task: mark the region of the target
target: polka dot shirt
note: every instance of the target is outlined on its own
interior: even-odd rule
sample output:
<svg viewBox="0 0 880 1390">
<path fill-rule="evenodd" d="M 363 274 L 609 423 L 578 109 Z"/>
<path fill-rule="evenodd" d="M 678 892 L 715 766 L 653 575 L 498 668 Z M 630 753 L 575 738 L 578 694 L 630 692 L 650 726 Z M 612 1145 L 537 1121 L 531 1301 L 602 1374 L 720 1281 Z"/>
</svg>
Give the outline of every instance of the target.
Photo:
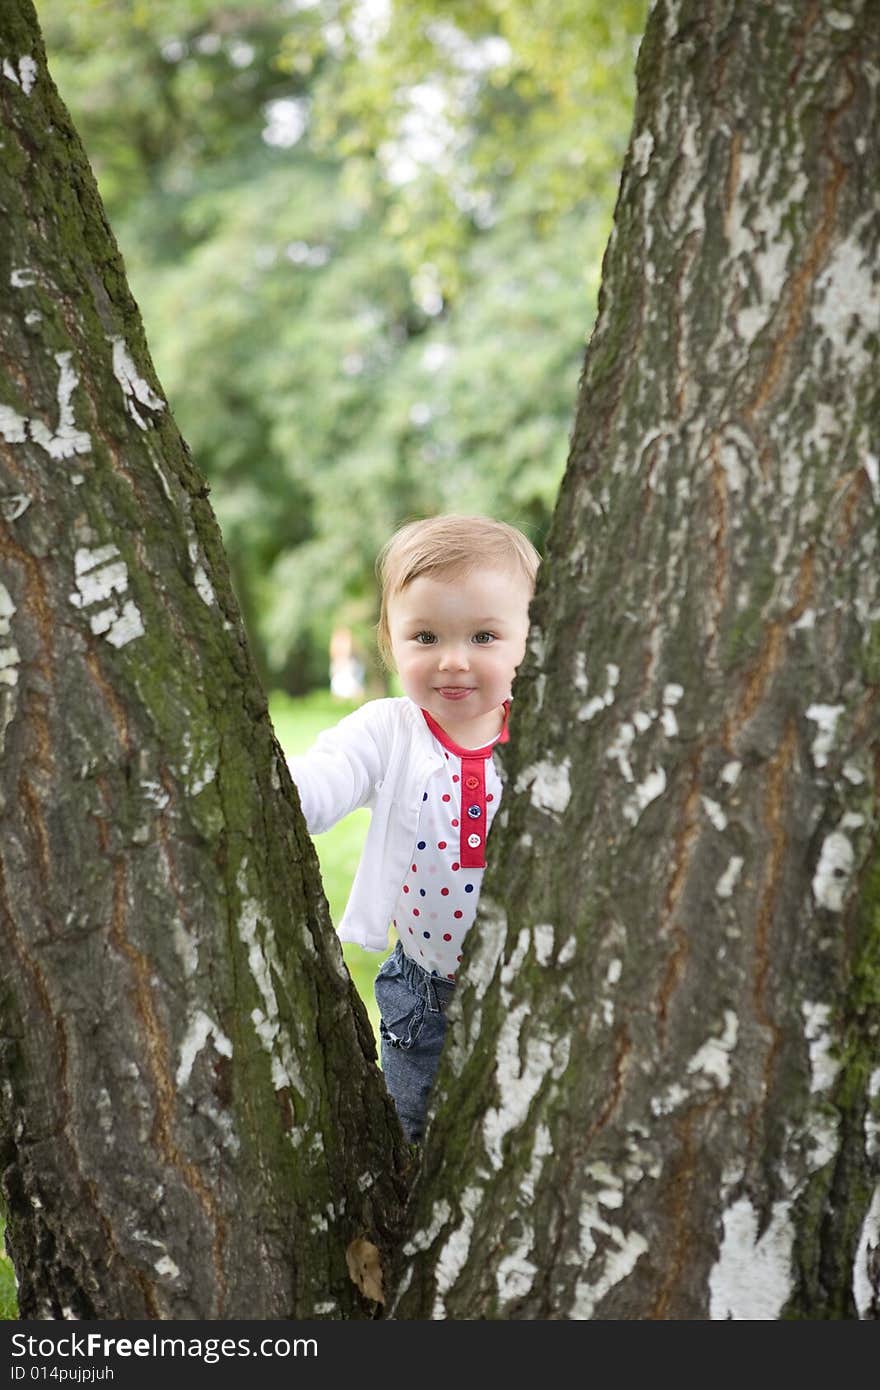
<svg viewBox="0 0 880 1390">
<path fill-rule="evenodd" d="M 413 858 L 399 896 L 393 922 L 405 953 L 426 971 L 454 981 L 460 963 L 463 940 L 475 917 L 483 873 L 485 839 L 501 797 L 502 785 L 491 754 L 497 739 L 481 750 L 460 750 L 437 724 L 423 711 L 444 759 L 443 769 L 431 778 L 423 794 Z"/>
</svg>

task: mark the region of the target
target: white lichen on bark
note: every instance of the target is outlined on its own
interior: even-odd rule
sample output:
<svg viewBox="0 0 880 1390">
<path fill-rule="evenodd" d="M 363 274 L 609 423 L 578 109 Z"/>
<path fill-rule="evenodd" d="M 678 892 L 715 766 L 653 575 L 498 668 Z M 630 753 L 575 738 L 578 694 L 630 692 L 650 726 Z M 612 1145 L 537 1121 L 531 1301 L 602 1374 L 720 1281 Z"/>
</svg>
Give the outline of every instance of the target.
<svg viewBox="0 0 880 1390">
<path fill-rule="evenodd" d="M 566 758 L 559 764 L 546 759 L 532 765 L 519 774 L 515 788 L 515 792 L 520 792 L 531 786 L 531 802 L 537 809 L 561 815 L 567 807 L 571 797 L 570 772 L 570 759 Z"/>
<path fill-rule="evenodd" d="M 806 717 L 817 724 L 818 728 L 812 746 L 812 756 L 816 767 L 823 767 L 827 764 L 829 752 L 832 746 L 837 722 L 844 709 L 844 705 L 811 704 L 805 711 Z"/>
<path fill-rule="evenodd" d="M 189 555 L 193 570 L 193 581 L 199 595 L 207 606 L 211 606 L 216 603 L 216 596 L 212 585 L 202 562 L 198 543 L 194 538 L 189 541 Z"/>
<path fill-rule="evenodd" d="M 57 395 L 59 416 L 57 427 L 53 433 L 39 420 L 30 420 L 30 433 L 35 442 L 53 458 L 62 460 L 75 455 L 90 452 L 92 446 L 89 434 L 76 428 L 72 400 L 73 393 L 80 380 L 71 367 L 72 352 L 58 352 L 54 356 L 59 368 L 59 380 Z"/>
<path fill-rule="evenodd" d="M 815 325 L 822 340 L 833 348 L 836 362 L 846 366 L 854 380 L 869 370 L 872 360 L 872 344 L 880 330 L 880 296 L 877 292 L 880 276 L 876 260 L 865 250 L 876 222 L 876 214 L 871 210 L 855 224 L 848 235 L 837 242 L 816 282 L 813 314 Z"/>
<path fill-rule="evenodd" d="M 539 1024 L 532 1022 L 523 1042 L 519 1039 L 522 1026 L 529 1013 L 528 1004 L 515 1006 L 506 1016 L 496 1047 L 496 1081 L 500 1104 L 488 1108 L 484 1116 L 482 1130 L 483 1140 L 491 1165 L 498 1170 L 503 1163 L 503 1142 L 506 1136 L 523 1125 L 532 1102 L 548 1077 L 559 1079 L 568 1064 L 571 1042 L 569 1037 L 555 1037 Z"/>
<path fill-rule="evenodd" d="M 434 1206 L 431 1222 L 428 1227 L 414 1233 L 403 1247 L 403 1254 L 412 1255 L 428 1249 L 433 1244 L 440 1232 L 449 1220 L 452 1213 L 448 1202 L 444 1198 Z"/>
<path fill-rule="evenodd" d="M 113 372 L 122 390 L 126 409 L 140 429 L 147 430 L 147 422 L 137 408 L 135 401 L 153 411 L 163 411 L 166 404 L 140 375 L 123 338 L 116 336 L 108 338 L 112 348 Z"/>
<path fill-rule="evenodd" d="M 0 432 L 8 443 L 25 443 L 29 437 L 53 459 L 62 460 L 91 451 L 91 439 L 88 433 L 76 428 L 72 398 L 79 380 L 71 366 L 72 352 L 54 353 L 54 358 L 59 368 L 59 381 L 57 389 L 58 423 L 52 430 L 41 420 L 27 418 L 5 404 L 0 404 Z"/>
<path fill-rule="evenodd" d="M 840 831 L 835 831 L 827 835 L 823 842 L 817 867 L 812 880 L 812 891 L 817 904 L 829 911 L 837 913 L 842 910 L 855 858 L 851 841 Z"/>
<path fill-rule="evenodd" d="M 472 1186 L 465 1189 L 460 1202 L 462 1217 L 461 1223 L 447 1235 L 438 1255 L 435 1270 L 435 1301 L 433 1317 L 441 1320 L 445 1314 L 443 1299 L 458 1277 L 467 1259 L 474 1222 L 474 1215 L 478 1208 L 483 1194 L 480 1187 Z"/>
<path fill-rule="evenodd" d="M 661 765 L 651 770 L 641 783 L 637 784 L 632 794 L 623 805 L 622 812 L 624 818 L 632 827 L 637 823 L 641 815 L 648 805 L 662 795 L 666 788 L 666 773 Z"/>
<path fill-rule="evenodd" d="M 187 1032 L 180 1046 L 180 1057 L 176 1075 L 176 1083 L 179 1089 L 186 1085 L 189 1080 L 196 1057 L 210 1037 L 217 1052 L 228 1058 L 232 1057 L 233 1050 L 231 1041 L 213 1020 L 201 1009 L 196 1009 L 190 1019 Z"/>
<path fill-rule="evenodd" d="M 831 1011 L 831 1005 L 804 1000 L 801 1007 L 805 1022 L 805 1037 L 809 1046 L 811 1081 L 810 1088 L 812 1093 L 820 1092 L 829 1090 L 837 1076 L 841 1063 L 831 1056 L 834 1045 L 834 1038 L 829 1026 Z"/>
<path fill-rule="evenodd" d="M 872 1072 L 868 1085 L 867 1104 L 864 1124 L 866 1153 L 869 1159 L 874 1160 L 880 1158 L 880 1067 Z"/>
<path fill-rule="evenodd" d="M 619 680 L 620 671 L 617 665 L 609 663 L 606 667 L 606 683 L 604 693 L 600 696 L 596 696 L 587 701 L 579 708 L 577 717 L 581 721 L 585 722 L 589 721 L 603 709 L 611 706 L 615 700 L 614 691 Z M 583 685 L 577 683 L 577 688 L 585 693 L 588 688 L 586 669 L 586 658 L 582 667 L 578 667 Z"/>
<path fill-rule="evenodd" d="M 2 71 L 5 76 L 23 91 L 26 96 L 30 96 L 36 82 L 38 69 L 35 60 L 31 55 L 27 54 L 19 58 L 17 64 L 7 58 L 3 58 Z"/>
<path fill-rule="evenodd" d="M 719 803 L 705 795 L 700 798 L 707 816 L 717 831 L 721 832 L 727 827 L 727 818 Z"/>
<path fill-rule="evenodd" d="M 743 857 L 734 855 L 730 859 L 726 868 L 716 884 L 716 895 L 722 898 L 727 898 L 731 897 L 740 875 L 744 862 Z"/>
<path fill-rule="evenodd" d="M 880 1288 L 877 1281 L 876 1271 L 880 1264 L 880 1184 L 875 1189 L 863 1223 L 853 1265 L 852 1284 L 853 1297 L 860 1319 L 875 1318 L 880 1314 Z"/>
<path fill-rule="evenodd" d="M 273 976 L 280 980 L 284 978 L 269 917 L 247 890 L 246 861 L 242 861 L 239 870 L 237 884 L 241 898 L 241 906 L 237 924 L 239 937 L 248 949 L 248 964 L 263 1002 L 263 1008 L 253 1008 L 250 1016 L 257 1036 L 270 1059 L 273 1084 L 276 1090 L 291 1086 L 304 1096 L 305 1086 L 302 1073 L 289 1038 L 281 1023 Z"/>
<path fill-rule="evenodd" d="M 779 1316 L 792 1291 L 792 1254 L 794 1231 L 790 1216 L 790 1201 L 774 1202 L 769 1223 L 758 1238 L 758 1213 L 746 1196 L 735 1201 L 722 1215 L 723 1235 L 719 1257 L 709 1277 L 710 1315 L 711 1320 L 774 1320 Z"/>
<path fill-rule="evenodd" d="M 584 1194 L 579 1214 L 580 1236 L 580 1264 L 589 1277 L 578 1279 L 569 1317 L 574 1320 L 590 1319 L 599 1302 L 619 1283 L 630 1276 L 639 1258 L 649 1250 L 647 1239 L 637 1231 L 625 1231 L 607 1220 L 600 1209 L 603 1194 Z M 601 1250 L 597 1237 L 602 1237 Z"/>
<path fill-rule="evenodd" d="M 634 776 L 629 756 L 629 752 L 635 737 L 635 729 L 633 724 L 625 721 L 620 727 L 615 738 L 606 750 L 606 757 L 616 760 L 624 780 L 628 782 L 634 782 Z"/>
<path fill-rule="evenodd" d="M 0 403 L 0 432 L 7 443 L 24 443 L 28 436 L 27 428 L 28 424 L 27 418 L 19 414 L 9 406 Z"/>
<path fill-rule="evenodd" d="M 724 1016 L 724 1027 L 721 1037 L 710 1038 L 687 1063 L 687 1074 L 702 1073 L 716 1082 L 722 1089 L 730 1084 L 730 1056 L 736 1044 L 739 1024 L 736 1014 L 730 1010 L 726 1010 Z"/>
<path fill-rule="evenodd" d="M 69 594 L 69 602 L 78 609 L 93 608 L 97 604 L 112 600 L 110 605 L 89 614 L 89 628 L 94 635 L 105 635 L 110 644 L 118 648 L 145 634 L 145 630 L 140 612 L 132 600 L 127 598 L 122 605 L 112 596 L 125 594 L 128 586 L 128 571 L 125 562 L 115 558 L 119 553 L 117 547 L 111 543 L 95 550 L 84 547 L 77 549 L 74 559 L 76 591 Z"/>
<path fill-rule="evenodd" d="M 12 635 L 12 620 L 17 610 L 8 589 L 0 581 L 0 757 L 4 751 L 7 730 L 16 714 L 18 699 L 17 689 L 19 678 L 20 654 Z M 0 810 L 5 805 L 5 798 L 0 791 Z"/>
<path fill-rule="evenodd" d="M 532 935 L 534 944 L 535 954 L 540 964 L 546 966 L 551 962 L 554 942 L 554 929 L 551 924 L 541 923 L 535 925 L 532 929 Z"/>
</svg>

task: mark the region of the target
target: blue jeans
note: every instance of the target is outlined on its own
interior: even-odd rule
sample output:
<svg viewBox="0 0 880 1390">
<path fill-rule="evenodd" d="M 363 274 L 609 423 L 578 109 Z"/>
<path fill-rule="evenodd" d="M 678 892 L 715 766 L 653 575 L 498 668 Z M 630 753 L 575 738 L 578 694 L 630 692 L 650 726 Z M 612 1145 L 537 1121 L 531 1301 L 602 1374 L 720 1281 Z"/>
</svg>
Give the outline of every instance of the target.
<svg viewBox="0 0 880 1390">
<path fill-rule="evenodd" d="M 417 1143 L 422 1136 L 430 1091 L 436 1074 L 446 1030 L 446 1011 L 454 990 L 454 983 L 427 972 L 407 956 L 398 940 L 393 952 L 381 965 L 375 979 L 374 990 L 380 1017 L 380 1049 L 383 1073 L 387 1089 L 395 1105 L 406 1140 Z"/>
</svg>

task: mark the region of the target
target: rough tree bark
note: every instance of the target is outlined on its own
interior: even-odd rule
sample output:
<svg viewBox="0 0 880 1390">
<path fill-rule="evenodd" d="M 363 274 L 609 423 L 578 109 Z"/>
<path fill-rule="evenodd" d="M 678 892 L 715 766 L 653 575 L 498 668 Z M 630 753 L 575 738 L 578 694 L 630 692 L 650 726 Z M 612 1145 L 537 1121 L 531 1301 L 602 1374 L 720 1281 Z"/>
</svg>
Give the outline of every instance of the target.
<svg viewBox="0 0 880 1390">
<path fill-rule="evenodd" d="M 4 230 L 0 254 L 0 943 L 0 1158 L 22 1317 L 361 1317 L 375 1312 L 349 1277 L 345 1250 L 357 1236 L 388 1245 L 402 1198 L 402 1139 L 378 1073 L 370 1024 L 347 976 L 322 893 L 317 865 L 254 674 L 206 491 L 166 408 L 86 159 L 50 79 L 30 0 L 6 0 L 0 19 L 0 201 Z"/>
<path fill-rule="evenodd" d="M 636 119 L 605 264 L 599 315 L 585 363 L 571 453 L 533 611 L 529 653 L 518 678 L 504 802 L 495 825 L 478 921 L 469 937 L 452 1043 L 444 1057 L 394 1316 L 446 1318 L 875 1318 L 879 1315 L 880 983 L 878 465 L 880 295 L 879 8 L 876 2 L 758 4 L 757 0 L 657 0 L 640 52 Z"/>
</svg>

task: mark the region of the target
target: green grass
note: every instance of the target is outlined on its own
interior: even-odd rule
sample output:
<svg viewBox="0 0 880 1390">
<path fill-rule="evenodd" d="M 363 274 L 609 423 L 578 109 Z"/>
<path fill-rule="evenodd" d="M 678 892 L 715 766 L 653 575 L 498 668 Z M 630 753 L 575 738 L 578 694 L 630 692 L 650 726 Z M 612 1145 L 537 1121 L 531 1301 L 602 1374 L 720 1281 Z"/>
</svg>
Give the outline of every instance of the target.
<svg viewBox="0 0 880 1390">
<path fill-rule="evenodd" d="M 328 832 L 315 838 L 325 891 L 334 923 L 338 924 L 343 912 L 369 822 L 369 811 L 362 810 L 354 813 Z M 273 694 L 270 701 L 270 713 L 277 737 L 286 754 L 293 755 L 307 751 L 319 733 L 358 706 L 355 702 L 338 701 L 328 693 L 320 692 L 295 700 L 279 693 Z M 373 979 L 384 954 L 367 951 L 345 943 L 343 955 L 356 987 L 367 1007 L 374 1029 L 378 1031 L 378 1018 L 373 997 Z M 3 1249 L 4 1220 L 0 1215 L 0 1320 L 16 1320 L 18 1316 L 16 1285 L 11 1261 Z"/>
<path fill-rule="evenodd" d="M 0 1214 L 0 1320 L 16 1320 L 18 1316 L 18 1310 L 16 1284 L 11 1260 L 5 1252 L 4 1240 L 5 1234 L 5 1219 Z"/>
</svg>

